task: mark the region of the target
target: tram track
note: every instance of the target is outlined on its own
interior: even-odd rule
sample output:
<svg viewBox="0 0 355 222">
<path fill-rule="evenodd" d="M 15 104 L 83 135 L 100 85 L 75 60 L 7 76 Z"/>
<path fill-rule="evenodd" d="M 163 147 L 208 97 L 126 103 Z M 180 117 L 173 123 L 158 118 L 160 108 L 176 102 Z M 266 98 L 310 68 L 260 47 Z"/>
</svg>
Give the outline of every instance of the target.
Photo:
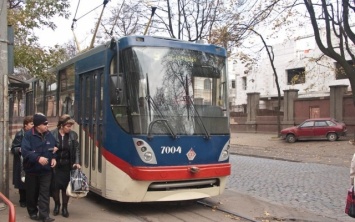
<svg viewBox="0 0 355 222">
<path fill-rule="evenodd" d="M 258 221 L 257 221 L 244 215 L 239 214 L 226 209 L 221 208 L 217 206 L 211 204 L 203 200 L 200 200 L 196 201 L 197 204 L 202 205 L 206 207 L 208 207 L 215 210 L 225 213 L 231 217 L 232 218 L 238 219 L 238 221 L 242 221 L 240 218 L 246 221 L 255 222 L 260 222 Z"/>
<path fill-rule="evenodd" d="M 189 222 L 193 221 L 212 222 L 228 221 L 251 222 L 260 222 L 234 212 L 232 212 L 222 208 L 219 208 L 208 202 L 203 200 L 195 201 L 192 200 L 188 201 L 177 201 L 162 203 L 121 203 L 115 202 L 116 207 L 112 207 L 124 211 L 120 212 L 121 216 L 125 215 L 126 218 L 130 218 L 129 222 L 130 221 L 142 222 L 163 221 L 174 221 Z"/>
</svg>

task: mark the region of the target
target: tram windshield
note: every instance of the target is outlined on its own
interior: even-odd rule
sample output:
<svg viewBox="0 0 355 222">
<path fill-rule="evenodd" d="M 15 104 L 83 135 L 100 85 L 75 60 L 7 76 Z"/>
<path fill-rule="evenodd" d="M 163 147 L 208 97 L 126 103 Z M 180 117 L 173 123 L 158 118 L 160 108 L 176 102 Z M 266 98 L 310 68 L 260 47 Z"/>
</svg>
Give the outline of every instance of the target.
<svg viewBox="0 0 355 222">
<path fill-rule="evenodd" d="M 125 99 L 120 99 L 120 103 L 126 100 L 127 108 L 127 114 L 130 124 L 124 124 L 122 115 L 115 115 L 118 123 L 128 131 L 138 134 L 146 134 L 159 135 L 163 134 L 184 135 L 200 135 L 223 134 L 229 133 L 229 127 L 227 113 L 227 87 L 225 58 L 199 51 L 162 47 L 134 47 L 124 50 L 120 55 L 120 64 L 126 84 L 124 91 Z M 112 92 L 111 96 L 116 97 L 117 95 Z"/>
</svg>

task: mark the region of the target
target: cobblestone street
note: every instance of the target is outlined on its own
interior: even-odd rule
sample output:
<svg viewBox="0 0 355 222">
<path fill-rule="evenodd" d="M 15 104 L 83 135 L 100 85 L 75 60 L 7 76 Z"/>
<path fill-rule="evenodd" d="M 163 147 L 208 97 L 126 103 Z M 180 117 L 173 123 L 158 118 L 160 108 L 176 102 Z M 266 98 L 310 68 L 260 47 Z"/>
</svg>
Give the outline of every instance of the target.
<svg viewBox="0 0 355 222">
<path fill-rule="evenodd" d="M 305 210 L 332 218 L 336 221 L 354 221 L 344 213 L 347 190 L 350 185 L 349 173 L 350 161 L 355 151 L 355 147 L 347 142 L 354 136 L 343 137 L 339 141 L 331 142 L 325 140 L 315 141 L 300 141 L 290 144 L 278 138 L 276 134 L 232 133 L 231 138 L 231 153 L 236 154 L 231 156 L 230 161 L 233 166 L 231 178 L 229 178 L 228 189 L 256 197 L 267 201 L 273 203 Z"/>
<path fill-rule="evenodd" d="M 275 203 L 309 211 L 332 218 L 336 221 L 353 221 L 344 212 L 346 193 L 349 186 L 349 169 L 345 167 L 341 167 L 322 164 L 293 162 L 252 157 L 232 155 L 230 160 L 233 166 L 232 173 L 228 183 L 227 188 L 231 190 L 243 193 Z"/>
</svg>

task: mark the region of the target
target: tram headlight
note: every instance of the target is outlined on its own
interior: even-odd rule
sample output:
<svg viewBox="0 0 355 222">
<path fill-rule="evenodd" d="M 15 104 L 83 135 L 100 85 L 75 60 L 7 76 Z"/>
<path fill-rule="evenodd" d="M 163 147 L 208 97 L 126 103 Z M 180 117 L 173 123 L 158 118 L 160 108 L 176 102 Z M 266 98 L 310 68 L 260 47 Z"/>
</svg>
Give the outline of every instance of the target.
<svg viewBox="0 0 355 222">
<path fill-rule="evenodd" d="M 229 142 L 228 140 L 227 142 L 224 146 L 220 154 L 218 162 L 219 161 L 224 161 L 228 159 L 229 157 L 229 145 L 230 147 Z"/>
<path fill-rule="evenodd" d="M 146 152 L 147 150 L 147 148 L 145 147 L 141 147 L 141 152 Z"/>
<path fill-rule="evenodd" d="M 227 159 L 229 155 L 229 154 L 228 150 L 223 150 L 221 153 L 221 158 L 223 159 Z"/>
<path fill-rule="evenodd" d="M 154 151 L 150 145 L 149 144 L 149 143 L 144 140 L 140 138 L 133 138 L 133 141 L 137 152 L 141 160 L 142 161 L 147 164 L 157 164 L 157 162 Z"/>
<path fill-rule="evenodd" d="M 146 161 L 150 161 L 152 159 L 153 155 L 151 152 L 148 152 L 144 153 L 144 158 Z"/>
</svg>

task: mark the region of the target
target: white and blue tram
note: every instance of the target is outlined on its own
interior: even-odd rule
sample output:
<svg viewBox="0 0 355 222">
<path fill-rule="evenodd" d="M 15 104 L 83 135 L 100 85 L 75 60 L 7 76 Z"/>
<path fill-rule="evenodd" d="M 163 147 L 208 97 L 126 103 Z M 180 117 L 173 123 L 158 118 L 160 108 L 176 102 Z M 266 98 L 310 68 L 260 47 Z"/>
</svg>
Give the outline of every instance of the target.
<svg viewBox="0 0 355 222">
<path fill-rule="evenodd" d="M 58 116 L 65 113 L 72 115 L 77 123 L 75 128 L 80 137 L 82 169 L 89 179 L 91 191 L 109 199 L 126 202 L 171 201 L 205 198 L 221 194 L 225 188 L 226 181 L 231 169 L 229 162 L 229 121 L 227 104 L 228 92 L 226 69 L 226 50 L 214 45 L 194 43 L 166 38 L 146 36 L 129 36 L 117 39 L 83 53 L 62 64 L 50 72 L 56 77 L 45 81 L 33 81 L 32 90 L 27 93 L 26 102 L 27 114 L 42 112 L 47 115 L 54 128 Z"/>
</svg>

